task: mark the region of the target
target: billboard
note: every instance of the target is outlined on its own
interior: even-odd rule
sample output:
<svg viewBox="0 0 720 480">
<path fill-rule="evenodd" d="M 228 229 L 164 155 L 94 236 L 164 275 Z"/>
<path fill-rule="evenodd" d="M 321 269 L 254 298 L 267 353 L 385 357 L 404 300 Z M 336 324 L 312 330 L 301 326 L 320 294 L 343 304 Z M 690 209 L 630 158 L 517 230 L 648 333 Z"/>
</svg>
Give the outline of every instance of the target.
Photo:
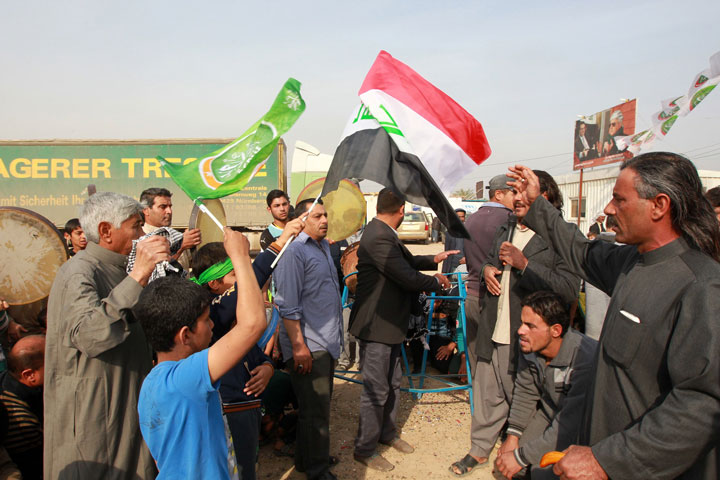
<svg viewBox="0 0 720 480">
<path fill-rule="evenodd" d="M 633 99 L 592 115 L 583 117 L 575 123 L 573 150 L 573 170 L 605 165 L 621 161 L 633 156 L 627 149 L 621 149 L 616 145 L 614 137 L 620 137 L 634 134 L 636 119 L 636 100 Z"/>
</svg>

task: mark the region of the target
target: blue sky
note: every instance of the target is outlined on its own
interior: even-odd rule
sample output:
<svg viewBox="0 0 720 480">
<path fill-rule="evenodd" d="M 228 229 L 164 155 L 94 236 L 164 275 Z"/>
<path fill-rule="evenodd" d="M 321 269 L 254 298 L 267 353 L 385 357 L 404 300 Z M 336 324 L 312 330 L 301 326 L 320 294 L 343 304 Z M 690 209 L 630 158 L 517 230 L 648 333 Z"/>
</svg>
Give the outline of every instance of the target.
<svg viewBox="0 0 720 480">
<path fill-rule="evenodd" d="M 618 2 L 559 1 L 555 2 L 370 1 L 356 2 L 275 2 L 98 1 L 4 2 L 0 54 L 0 139 L 92 138 L 213 138 L 238 136 L 266 111 L 283 82 L 291 75 L 302 82 L 307 111 L 285 138 L 291 153 L 296 139 L 306 141 L 326 153 L 333 153 L 357 96 L 358 88 L 379 50 L 387 50 L 455 99 L 484 125 L 494 155 L 457 186 L 466 187 L 503 171 L 507 163 L 521 161 L 556 175 L 571 172 L 572 130 L 578 114 L 590 114 L 619 103 L 621 98 L 638 98 L 638 128 L 647 128 L 662 99 L 686 93 L 694 74 L 707 67 L 709 57 L 720 49 L 718 0 L 682 4 L 676 1 Z M 690 115 L 679 120 L 665 140 L 655 144 L 657 149 L 688 153 L 701 169 L 720 169 L 720 93 L 714 92 Z"/>
</svg>

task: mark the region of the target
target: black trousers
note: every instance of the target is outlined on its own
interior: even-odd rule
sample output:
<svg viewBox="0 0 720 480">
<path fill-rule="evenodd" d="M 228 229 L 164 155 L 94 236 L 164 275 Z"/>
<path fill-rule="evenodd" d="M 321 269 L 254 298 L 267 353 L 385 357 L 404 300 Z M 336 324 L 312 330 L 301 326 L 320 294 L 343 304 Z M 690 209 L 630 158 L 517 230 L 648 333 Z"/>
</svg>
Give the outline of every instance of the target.
<svg viewBox="0 0 720 480">
<path fill-rule="evenodd" d="M 401 352 L 400 344 L 390 345 L 357 339 L 360 350 L 360 368 L 363 378 L 363 391 L 360 398 L 360 407 L 358 432 L 355 444 L 355 454 L 364 457 L 372 456 L 375 452 L 378 442 L 389 443 L 396 437 L 396 420 L 402 374 L 400 362 Z"/>
<path fill-rule="evenodd" d="M 256 480 L 256 474 L 255 468 L 257 461 L 257 455 L 259 443 L 259 435 L 262 416 L 260 407 L 249 410 L 227 413 L 226 416 L 228 424 L 233 440 L 233 444 L 236 455 L 239 473 L 240 480 Z"/>
<path fill-rule="evenodd" d="M 300 374 L 295 371 L 293 359 L 287 362 L 291 369 L 291 380 L 299 405 L 295 453 L 295 465 L 298 470 L 305 471 L 308 479 L 318 478 L 329 470 L 330 445 L 329 431 L 330 405 L 333 387 L 333 377 L 335 365 L 335 361 L 329 353 L 325 351 L 312 352 L 313 362 L 311 372 L 306 374 Z"/>
</svg>

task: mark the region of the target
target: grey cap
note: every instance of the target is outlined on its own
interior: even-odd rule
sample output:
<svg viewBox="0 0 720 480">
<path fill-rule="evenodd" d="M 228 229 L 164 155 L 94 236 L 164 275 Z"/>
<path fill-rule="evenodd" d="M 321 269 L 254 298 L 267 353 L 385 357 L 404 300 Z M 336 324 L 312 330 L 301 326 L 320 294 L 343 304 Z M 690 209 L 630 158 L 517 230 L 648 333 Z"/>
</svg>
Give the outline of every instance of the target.
<svg viewBox="0 0 720 480">
<path fill-rule="evenodd" d="M 506 183 L 515 181 L 510 177 L 506 175 L 497 175 L 491 179 L 487 188 L 487 189 L 492 190 L 508 190 L 512 188 Z"/>
</svg>

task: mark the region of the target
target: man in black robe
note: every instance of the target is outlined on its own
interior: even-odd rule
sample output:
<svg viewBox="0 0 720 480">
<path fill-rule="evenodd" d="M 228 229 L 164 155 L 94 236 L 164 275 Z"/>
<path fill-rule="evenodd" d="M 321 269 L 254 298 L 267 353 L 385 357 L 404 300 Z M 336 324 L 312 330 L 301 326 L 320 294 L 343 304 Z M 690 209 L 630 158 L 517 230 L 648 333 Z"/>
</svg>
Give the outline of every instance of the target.
<svg viewBox="0 0 720 480">
<path fill-rule="evenodd" d="M 605 213 L 617 219 L 616 238 L 626 246 L 600 241 L 589 242 L 574 226 L 563 221 L 559 212 L 540 197 L 537 179 L 530 169 L 520 166 L 512 168 L 515 188 L 522 192 L 530 208 L 524 222 L 551 244 L 568 265 L 593 285 L 612 295 L 600 340 L 593 384 L 588 392 L 579 443 L 567 449 L 564 458 L 555 465 L 554 472 L 565 479 L 588 478 L 720 479 L 720 454 L 718 450 L 720 409 L 720 322 L 716 319 L 720 308 L 720 231 L 693 163 L 680 155 L 655 151 L 624 162 Z"/>
</svg>

